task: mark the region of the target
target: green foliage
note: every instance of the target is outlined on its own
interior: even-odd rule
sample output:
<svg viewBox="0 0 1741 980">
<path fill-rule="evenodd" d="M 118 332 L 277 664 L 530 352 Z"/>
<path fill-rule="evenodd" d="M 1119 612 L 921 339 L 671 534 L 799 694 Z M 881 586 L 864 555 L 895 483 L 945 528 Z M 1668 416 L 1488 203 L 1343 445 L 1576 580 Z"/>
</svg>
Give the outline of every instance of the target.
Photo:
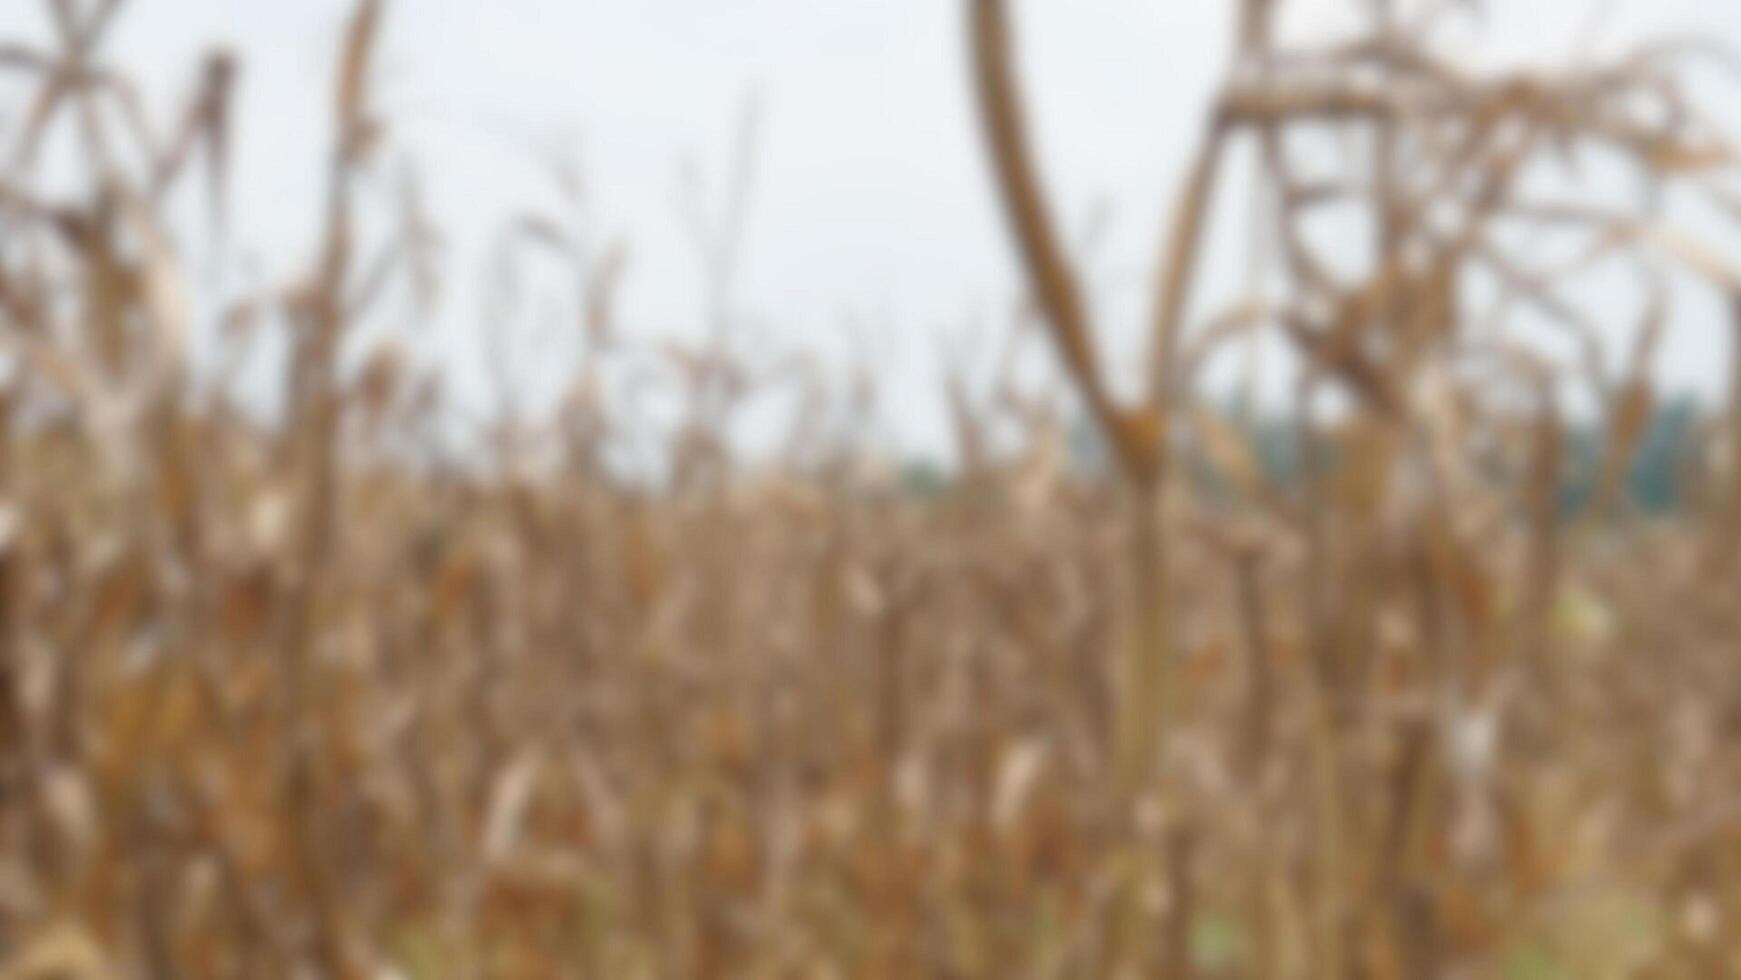
<svg viewBox="0 0 1741 980">
<path fill-rule="evenodd" d="M 1691 469 L 1704 412 L 1694 397 L 1681 396 L 1669 400 L 1656 412 L 1625 472 L 1625 501 L 1646 515 L 1661 516 L 1679 512 L 1691 504 Z M 1283 415 L 1241 419 L 1235 412 L 1225 412 L 1223 418 L 1244 434 L 1262 474 L 1275 486 L 1285 489 L 1299 485 L 1306 460 L 1297 421 Z M 1601 423 L 1585 422 L 1571 425 L 1566 432 L 1567 457 L 1561 491 L 1561 511 L 1567 518 L 1580 514 L 1590 505 L 1607 435 Z M 1094 475 L 1106 473 L 1110 456 L 1092 426 L 1085 417 L 1070 429 L 1070 460 L 1076 471 Z M 1201 453 L 1191 452 L 1185 458 L 1186 470 L 1200 489 L 1214 497 L 1231 491 L 1223 477 Z M 939 469 L 916 467 L 908 486 L 935 489 L 937 484 L 923 481 L 949 479 Z M 1327 440 L 1317 447 L 1317 465 L 1333 471 L 1336 457 L 1335 447 Z"/>
</svg>

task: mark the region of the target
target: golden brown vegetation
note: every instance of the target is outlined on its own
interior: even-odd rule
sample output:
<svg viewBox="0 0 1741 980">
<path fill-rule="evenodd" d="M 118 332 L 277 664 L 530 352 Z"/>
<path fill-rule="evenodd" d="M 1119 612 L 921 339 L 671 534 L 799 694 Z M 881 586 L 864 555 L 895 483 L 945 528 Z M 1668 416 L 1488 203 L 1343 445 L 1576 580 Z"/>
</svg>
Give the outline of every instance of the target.
<svg viewBox="0 0 1741 980">
<path fill-rule="evenodd" d="M 391 230 L 359 217 L 388 127 L 368 95 L 381 3 L 362 0 L 341 56 L 324 236 L 308 275 L 220 310 L 223 353 L 274 327 L 292 337 L 285 418 L 264 427 L 189 374 L 182 338 L 195 314 L 165 204 L 201 156 L 221 221 L 232 62 L 214 55 L 185 116 L 167 137 L 152 133 L 124 76 L 95 57 L 118 3 L 57 3 L 58 51 L 0 45 L 0 71 L 28 73 L 39 93 L 8 127 L 0 209 L 0 334 L 14 369 L 0 399 L 0 977 L 292 977 L 1720 977 L 1741 971 L 1741 365 L 1727 414 L 1702 429 L 1694 498 L 1671 520 L 1639 520 L 1617 485 L 1651 411 L 1650 352 L 1665 318 L 1658 302 L 1618 378 L 1606 365 L 1609 324 L 1562 294 L 1563 277 L 1595 263 L 1693 271 L 1741 309 L 1741 280 L 1712 249 L 1609 200 L 1531 198 L 1523 174 L 1592 151 L 1722 202 L 1729 150 L 1682 95 L 1674 47 L 1559 75 L 1472 76 L 1434 54 L 1431 21 L 1376 11 L 1368 37 L 1315 51 L 1275 46 L 1267 0 L 1245 0 L 1239 47 L 1163 240 L 1145 399 L 1121 405 L 1101 368 L 1085 290 L 1052 224 L 1023 116 L 1006 2 L 965 3 L 988 143 L 1039 311 L 1116 467 L 1106 479 L 1064 467 L 1058 427 L 1040 412 L 1015 459 L 987 460 L 979 436 L 990 410 L 963 377 L 951 388 L 964 465 L 941 492 L 917 495 L 862 458 L 849 437 L 753 472 L 733 464 L 720 419 L 780 374 L 736 357 L 722 330 L 704 351 L 648 353 L 612 329 L 620 252 L 591 258 L 557 219 L 514 221 L 509 261 L 561 261 L 576 277 L 589 360 L 554 417 L 504 425 L 487 466 L 446 466 L 430 454 L 440 394 L 355 331 L 401 280 L 427 293 L 432 231 L 409 190 Z M 1281 481 L 1262 466 L 1248 431 L 1206 408 L 1196 375 L 1219 344 L 1266 329 L 1291 339 L 1306 363 L 1297 398 L 1303 472 Z M 1238 145 L 1252 151 L 1282 272 L 1237 306 L 1191 325 L 1190 289 L 1220 170 Z M 637 487 L 613 475 L 606 451 L 627 425 L 596 373 L 611 359 L 658 356 L 676 364 L 687 411 L 667 481 Z M 1564 398 L 1582 384 L 1602 399 L 1607 439 L 1594 508 L 1563 520 Z M 1353 207 L 1373 222 L 1377 261 L 1351 282 L 1306 230 L 1315 211 Z M 85 198 L 43 200 L 32 167 L 45 132 L 73 126 L 94 180 Z M 1574 230 L 1588 243 L 1572 266 L 1531 268 L 1506 223 Z M 1561 366 L 1508 329 L 1523 308 L 1564 328 L 1587 358 Z M 1352 141 L 1362 158 L 1330 174 L 1306 172 L 1292 150 L 1302 133 Z M 1470 310 L 1464 285 L 1477 275 L 1499 284 L 1495 309 Z M 1334 419 L 1314 411 L 1328 388 L 1352 397 Z M 547 466 L 522 464 L 531 444 L 557 447 Z"/>
</svg>

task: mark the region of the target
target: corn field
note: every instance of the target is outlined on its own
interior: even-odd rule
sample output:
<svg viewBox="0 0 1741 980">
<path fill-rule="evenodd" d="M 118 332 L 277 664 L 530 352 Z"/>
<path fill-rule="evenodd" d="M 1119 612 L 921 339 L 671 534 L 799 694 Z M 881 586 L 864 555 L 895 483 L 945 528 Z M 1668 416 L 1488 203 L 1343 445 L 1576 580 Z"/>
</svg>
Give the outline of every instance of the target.
<svg viewBox="0 0 1741 980">
<path fill-rule="evenodd" d="M 1556 71 L 1473 72 L 1442 52 L 1437 30 L 1465 4 L 1370 2 L 1363 35 L 1313 48 L 1278 43 L 1271 28 L 1283 0 L 1240 0 L 1235 45 L 1160 236 L 1139 386 L 1115 384 L 1092 291 L 1049 197 L 1007 0 L 954 0 L 987 166 L 1023 274 L 1020 322 L 1059 369 L 1041 393 L 974 353 L 951 359 L 952 468 L 922 488 L 866 444 L 876 379 L 830 380 L 804 359 L 740 342 L 722 321 L 688 346 L 624 330 L 615 301 L 625 253 L 587 242 L 570 213 L 504 215 L 499 265 L 561 278 L 582 356 L 558 405 L 458 419 L 443 383 L 369 325 L 426 318 L 447 268 L 417 182 L 386 165 L 397 131 L 374 97 L 383 0 L 356 3 L 333 78 L 320 81 L 333 118 L 321 231 L 307 269 L 215 299 L 189 267 L 190 238 L 225 234 L 236 56 L 213 52 L 178 117 L 153 119 L 101 40 L 116 18 L 150 15 L 151 2 L 48 0 L 56 46 L 0 40 L 0 73 L 29 82 L 0 120 L 0 979 L 189 978 L 1088 977 L 1582 980 L 1741 977 L 1741 260 L 1668 219 L 1656 196 L 1673 193 L 1741 221 L 1733 148 L 1684 80 L 1691 64 L 1730 61 L 1711 45 L 1645 42 L 1620 59 Z M 1718 297 L 1735 320 L 1705 327 L 1733 382 L 1726 402 L 1700 409 L 1673 512 L 1643 514 L 1625 478 L 1662 396 L 1652 363 L 1671 318 L 1671 280 Z M 1250 420 L 1222 409 L 1202 379 L 1210 360 L 1258 337 L 1280 338 L 1300 364 L 1286 416 L 1298 462 L 1284 478 L 1262 457 Z M 1193 295 L 1230 159 L 1240 153 L 1255 176 L 1252 237 L 1276 261 L 1238 304 L 1210 310 Z M 772 387 L 797 393 L 790 443 L 765 460 L 738 453 L 727 423 Z M 1593 404 L 1600 445 L 1588 501 L 1567 508 L 1568 437 L 1578 403 Z M 1570 284 L 1595 269 L 1647 283 L 1643 310 L 1588 309 Z M 1581 189 L 1574 175 L 1587 154 L 1622 164 L 1653 192 L 1636 199 Z M 1355 268 L 1313 229 L 1331 211 L 1370 229 L 1372 259 Z M 42 157 L 52 138 L 76 148 L 82 191 L 60 191 Z M 261 414 L 242 392 L 246 364 L 279 378 L 283 405 Z M 507 274 L 476 329 L 505 336 L 517 303 Z M 677 405 L 675 429 L 652 433 L 638 398 Z M 1104 466 L 1077 464 L 1072 419 L 1104 450 Z M 618 461 L 652 445 L 659 475 L 630 479 Z M 1551 263 L 1524 247 L 1538 233 L 1577 243 Z"/>
</svg>

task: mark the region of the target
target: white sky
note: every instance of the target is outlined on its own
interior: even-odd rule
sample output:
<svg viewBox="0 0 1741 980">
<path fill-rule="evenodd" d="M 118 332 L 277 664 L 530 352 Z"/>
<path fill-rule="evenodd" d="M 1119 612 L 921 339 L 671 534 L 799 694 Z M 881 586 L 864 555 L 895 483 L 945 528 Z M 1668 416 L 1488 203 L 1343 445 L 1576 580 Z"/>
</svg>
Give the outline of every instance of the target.
<svg viewBox="0 0 1741 980">
<path fill-rule="evenodd" d="M 692 154 L 711 176 L 727 168 L 740 105 L 754 91 L 761 104 L 760 171 L 737 294 L 783 338 L 838 353 L 848 310 L 877 325 L 892 424 L 904 440 L 933 449 L 944 442 L 935 353 L 939 334 L 1006 311 L 1017 278 L 983 165 L 965 74 L 961 4 L 950 0 L 399 0 L 391 5 L 380 99 L 424 163 L 433 210 L 455 236 L 456 297 L 471 296 L 491 222 L 517 206 L 550 200 L 527 153 L 502 134 L 504 126 L 535 138 L 571 134 L 593 190 L 599 224 L 628 234 L 634 253 L 623 309 L 632 329 L 665 332 L 698 318 L 700 270 L 673 206 L 680 156 Z M 1077 226 L 1101 200 L 1115 216 L 1099 263 L 1108 321 L 1131 337 L 1144 300 L 1139 276 L 1148 268 L 1175 179 L 1196 139 L 1201 107 L 1227 47 L 1233 0 L 1025 0 L 1018 5 L 1026 79 L 1056 210 Z M 278 274 L 297 269 L 314 241 L 332 62 L 350 0 L 133 0 L 105 51 L 145 81 L 154 109 L 165 118 L 187 90 L 200 54 L 214 42 L 239 49 L 244 61 L 232 200 L 234 226 Z M 1564 60 L 1594 0 L 1490 0 L 1492 29 L 1470 55 L 1485 61 Z M 1693 29 L 1741 46 L 1741 4 L 1730 0 L 1614 0 L 1602 37 L 1609 48 L 1655 31 Z M 1672 338 L 1663 367 L 1674 379 L 1714 392 L 1726 357 L 1708 326 Z M 0 0 L 0 36 L 41 34 L 40 3 Z M 1238 280 L 1235 241 L 1211 251 L 1209 292 Z M 1348 0 L 1297 0 L 1300 30 L 1319 30 Z M 476 343 L 452 333 L 433 345 L 465 370 Z M 450 319 L 470 325 L 474 305 Z"/>
</svg>

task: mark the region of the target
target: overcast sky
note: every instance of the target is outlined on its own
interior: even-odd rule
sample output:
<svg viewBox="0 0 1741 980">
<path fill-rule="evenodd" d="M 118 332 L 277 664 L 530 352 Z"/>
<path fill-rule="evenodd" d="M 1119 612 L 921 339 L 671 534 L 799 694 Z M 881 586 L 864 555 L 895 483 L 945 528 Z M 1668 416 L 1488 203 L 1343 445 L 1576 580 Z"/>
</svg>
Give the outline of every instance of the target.
<svg viewBox="0 0 1741 980">
<path fill-rule="evenodd" d="M 752 92 L 761 106 L 758 179 L 737 292 L 745 305 L 768 316 L 778 336 L 837 351 L 847 311 L 876 326 L 897 428 L 923 446 L 942 441 L 934 355 L 938 334 L 1006 309 L 1017 280 L 986 176 L 965 77 L 960 3 L 940 0 L 402 0 L 392 4 L 379 98 L 424 163 L 434 211 L 455 233 L 455 275 L 477 278 L 477 249 L 494 219 L 520 205 L 549 200 L 528 152 L 507 134 L 572 139 L 593 189 L 598 223 L 629 235 L 635 252 L 624 312 L 635 329 L 663 330 L 695 319 L 701 274 L 673 204 L 681 157 L 691 155 L 713 176 L 729 165 L 738 110 Z M 1178 171 L 1196 139 L 1205 98 L 1227 48 L 1232 0 L 1027 0 L 1018 4 L 1025 70 L 1048 178 L 1061 217 L 1079 225 L 1102 200 L 1114 215 L 1100 260 L 1108 322 L 1129 333 L 1143 302 L 1141 285 Z M 236 150 L 234 227 L 275 271 L 294 270 L 314 242 L 331 64 L 350 0 L 133 0 L 106 51 L 135 70 L 164 116 L 188 88 L 201 53 L 215 43 L 236 48 L 244 61 Z M 1464 55 L 1490 65 L 1527 58 L 1562 64 L 1596 0 L 1490 1 L 1492 28 Z M 1598 48 L 1613 48 L 1650 32 L 1693 29 L 1741 45 L 1741 4 L 1726 0 L 1615 0 L 1601 24 Z M 1722 363 L 1709 330 L 1674 339 L 1664 369 L 1678 380 L 1714 391 Z M 1296 0 L 1296 32 L 1330 30 L 1345 0 Z M 0 35 L 41 33 L 39 3 L 2 0 Z M 1217 248 L 1209 278 L 1230 281 L 1237 245 Z M 463 337 L 431 342 L 446 357 L 463 363 L 476 352 Z"/>
</svg>

